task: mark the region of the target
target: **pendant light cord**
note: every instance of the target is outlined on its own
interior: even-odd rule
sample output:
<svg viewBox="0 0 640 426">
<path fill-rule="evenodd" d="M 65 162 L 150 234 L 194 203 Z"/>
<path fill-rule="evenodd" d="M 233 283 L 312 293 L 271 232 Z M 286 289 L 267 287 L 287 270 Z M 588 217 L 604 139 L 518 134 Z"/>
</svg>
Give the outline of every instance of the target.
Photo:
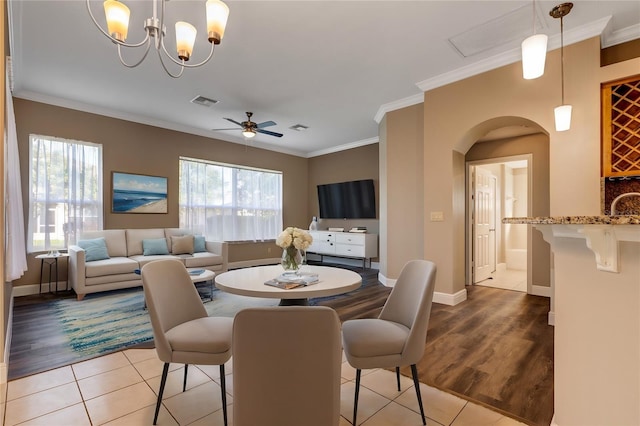
<svg viewBox="0 0 640 426">
<path fill-rule="evenodd" d="M 564 51 L 563 30 L 563 17 L 560 18 L 561 26 L 561 89 L 562 103 L 560 104 L 564 105 L 565 104 L 564 99 Z"/>
</svg>

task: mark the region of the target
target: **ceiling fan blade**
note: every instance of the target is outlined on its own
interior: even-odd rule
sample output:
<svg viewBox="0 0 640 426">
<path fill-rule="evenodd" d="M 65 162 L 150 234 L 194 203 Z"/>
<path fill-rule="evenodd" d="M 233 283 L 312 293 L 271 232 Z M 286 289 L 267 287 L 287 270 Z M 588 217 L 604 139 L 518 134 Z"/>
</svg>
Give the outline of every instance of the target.
<svg viewBox="0 0 640 426">
<path fill-rule="evenodd" d="M 254 130 L 259 133 L 265 134 L 277 137 L 282 137 L 283 135 L 284 134 L 269 131 L 257 128 Z"/>
<path fill-rule="evenodd" d="M 225 117 L 224 119 L 229 121 L 237 125 L 242 127 L 243 126 L 242 123 L 239 122 L 234 120 L 235 119 L 227 118 Z"/>
<path fill-rule="evenodd" d="M 274 126 L 278 124 L 273 121 L 266 121 L 258 124 L 256 124 L 256 128 L 264 128 Z"/>
<path fill-rule="evenodd" d="M 218 131 L 235 130 L 239 130 L 236 128 L 218 128 L 216 129 L 210 129 L 213 131 Z"/>
</svg>

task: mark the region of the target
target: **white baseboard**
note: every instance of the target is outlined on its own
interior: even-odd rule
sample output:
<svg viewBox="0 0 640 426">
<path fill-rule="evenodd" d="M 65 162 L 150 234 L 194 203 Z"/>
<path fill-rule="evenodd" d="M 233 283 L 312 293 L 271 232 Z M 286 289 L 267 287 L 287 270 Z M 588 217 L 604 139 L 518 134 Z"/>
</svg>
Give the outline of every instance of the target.
<svg viewBox="0 0 640 426">
<path fill-rule="evenodd" d="M 532 285 L 530 294 L 532 295 L 546 297 L 550 298 L 551 296 L 551 287 Z"/>
<path fill-rule="evenodd" d="M 555 313 L 554 311 L 550 311 L 548 314 L 548 325 L 555 326 Z"/>
<path fill-rule="evenodd" d="M 12 293 L 12 297 L 19 297 L 23 296 L 39 294 L 40 292 L 40 284 L 30 284 L 28 285 L 23 285 L 14 287 Z M 67 281 L 58 281 L 58 287 L 59 291 L 66 291 L 67 287 Z M 42 293 L 49 292 L 49 283 L 42 283 Z M 51 288 L 52 291 L 55 285 L 54 284 Z"/>
<path fill-rule="evenodd" d="M 451 306 L 455 306 L 460 303 L 467 299 L 467 292 L 465 288 L 453 294 L 437 292 L 434 291 L 433 302 L 447 305 Z"/>
<path fill-rule="evenodd" d="M 446 304 L 444 305 L 454 306 L 466 300 L 467 298 L 467 292 L 465 288 L 456 293 L 452 294 L 438 292 L 434 292 L 433 301 L 435 303 Z M 382 273 L 378 273 L 378 280 L 384 285 L 388 287 L 393 287 L 398 280 L 386 278 Z"/>
</svg>

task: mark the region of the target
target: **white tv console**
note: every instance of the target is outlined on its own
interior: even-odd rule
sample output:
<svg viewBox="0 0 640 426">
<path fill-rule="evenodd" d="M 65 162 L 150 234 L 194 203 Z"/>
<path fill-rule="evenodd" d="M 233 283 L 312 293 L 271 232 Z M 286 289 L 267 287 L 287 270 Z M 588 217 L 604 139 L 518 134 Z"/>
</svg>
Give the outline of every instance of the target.
<svg viewBox="0 0 640 426">
<path fill-rule="evenodd" d="M 324 231 L 309 231 L 313 239 L 313 243 L 307 250 L 307 252 L 319 254 L 322 262 L 324 255 L 337 257 L 360 258 L 363 260 L 363 270 L 366 266 L 366 260 L 368 259 L 371 266 L 371 259 L 378 256 L 377 241 L 377 234 L 359 233 Z"/>
</svg>

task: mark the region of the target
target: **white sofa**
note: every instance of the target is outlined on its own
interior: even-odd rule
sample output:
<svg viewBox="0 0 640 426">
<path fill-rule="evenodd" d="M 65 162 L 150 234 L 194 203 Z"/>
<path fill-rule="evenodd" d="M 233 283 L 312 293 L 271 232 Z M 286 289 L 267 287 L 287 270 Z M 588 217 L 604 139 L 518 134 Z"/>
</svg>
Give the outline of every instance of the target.
<svg viewBox="0 0 640 426">
<path fill-rule="evenodd" d="M 178 237 L 192 234 L 187 230 L 176 228 L 153 228 L 151 229 L 129 229 L 94 231 L 84 233 L 79 236 L 78 241 L 100 238 L 105 238 L 109 258 L 92 261 L 85 261 L 85 250 L 77 245 L 70 245 L 68 249 L 69 257 L 69 269 L 68 278 L 72 287 L 77 295 L 77 300 L 82 300 L 86 294 L 105 291 L 140 286 L 142 285 L 141 277 L 137 271 L 145 264 L 154 260 L 171 258 L 180 259 L 187 268 L 198 268 L 207 269 L 217 273 L 228 271 L 228 244 L 224 242 L 205 241 L 205 252 L 196 252 L 192 254 L 172 254 L 172 237 Z M 169 254 L 163 255 L 143 255 L 143 239 L 155 240 L 165 238 Z"/>
</svg>

